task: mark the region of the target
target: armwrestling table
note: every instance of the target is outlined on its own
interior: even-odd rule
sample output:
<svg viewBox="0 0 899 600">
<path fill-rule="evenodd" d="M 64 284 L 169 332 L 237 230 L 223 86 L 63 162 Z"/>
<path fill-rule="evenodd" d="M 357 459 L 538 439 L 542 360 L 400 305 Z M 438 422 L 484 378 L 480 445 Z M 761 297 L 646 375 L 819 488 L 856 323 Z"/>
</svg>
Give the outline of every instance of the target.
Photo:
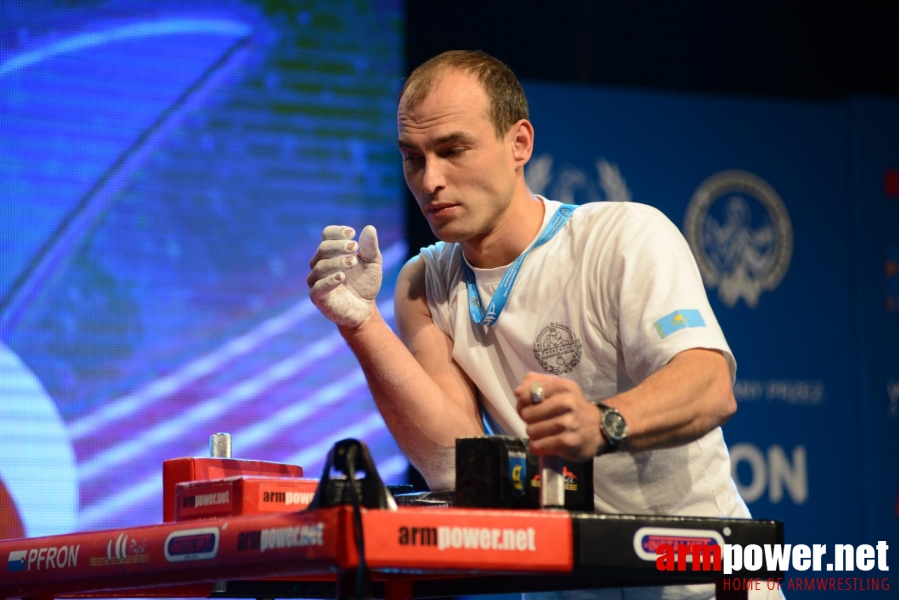
<svg viewBox="0 0 899 600">
<path fill-rule="evenodd" d="M 697 583 L 716 583 L 717 598 L 747 598 L 747 593 L 727 584 L 730 577 L 713 570 L 657 570 L 655 549 L 661 544 L 782 544 L 782 524 L 778 521 L 622 515 L 601 515 L 553 510 L 516 510 L 400 507 L 396 510 L 355 508 L 348 505 L 293 512 L 205 519 L 42 537 L 0 541 L 0 559 L 7 562 L 0 574 L 0 598 L 151 597 L 269 598 L 284 597 L 354 597 L 360 558 L 358 534 L 362 533 L 364 567 L 369 583 L 366 596 L 393 600 L 475 594 Z M 751 572 L 751 578 L 781 577 L 783 573 Z"/>
</svg>

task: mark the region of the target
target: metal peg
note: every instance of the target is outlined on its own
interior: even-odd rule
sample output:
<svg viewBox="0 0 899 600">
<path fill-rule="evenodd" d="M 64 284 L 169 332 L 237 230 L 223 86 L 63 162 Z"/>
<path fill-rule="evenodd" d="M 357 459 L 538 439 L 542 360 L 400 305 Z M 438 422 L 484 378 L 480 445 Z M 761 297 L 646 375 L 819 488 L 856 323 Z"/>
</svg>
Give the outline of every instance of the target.
<svg viewBox="0 0 899 600">
<path fill-rule="evenodd" d="M 540 498 L 541 508 L 564 508 L 565 504 L 565 494 L 564 459 L 556 456 L 540 456 L 539 463 L 541 477 Z"/>
<path fill-rule="evenodd" d="M 227 433 L 216 433 L 210 436 L 210 456 L 216 458 L 231 458 L 231 436 Z"/>
<path fill-rule="evenodd" d="M 554 456 L 540 456 L 539 463 L 541 481 L 540 494 L 540 502 L 541 508 L 564 508 L 565 502 L 565 490 L 564 486 L 565 480 L 563 471 L 564 467 L 564 459 Z M 531 398 L 534 405 L 542 403 L 545 399 L 545 394 L 542 383 L 538 381 L 533 383 L 531 389 Z"/>
</svg>

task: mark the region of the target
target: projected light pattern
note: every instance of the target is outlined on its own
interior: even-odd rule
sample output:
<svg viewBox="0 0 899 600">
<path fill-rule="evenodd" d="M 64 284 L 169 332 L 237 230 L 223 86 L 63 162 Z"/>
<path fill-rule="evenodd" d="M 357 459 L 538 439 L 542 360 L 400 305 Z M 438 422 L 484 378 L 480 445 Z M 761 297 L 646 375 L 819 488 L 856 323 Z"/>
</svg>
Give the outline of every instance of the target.
<svg viewBox="0 0 899 600">
<path fill-rule="evenodd" d="M 0 175 L 0 186 L 14 194 L 18 203 L 6 203 L 1 215 L 5 225 L 25 235 L 7 236 L 1 247 L 5 268 L 0 271 L 0 290 L 2 294 L 0 334 L 10 327 L 58 262 L 64 258 L 134 170 L 142 165 L 148 153 L 178 124 L 180 117 L 203 100 L 203 93 L 238 63 L 235 50 L 248 38 L 249 26 L 230 21 L 193 19 L 130 24 L 62 40 L 0 63 L 0 85 L 11 91 L 0 105 L 4 118 L 0 130 L 7 167 Z M 43 208 L 39 211 L 22 209 L 20 203 Z M 139 90 L 140 102 L 126 101 Z M 30 260 L 26 267 L 15 263 L 19 260 Z"/>
<path fill-rule="evenodd" d="M 92 47 L 103 47 L 116 42 L 141 38 L 151 38 L 168 35 L 205 33 L 237 38 L 244 38 L 252 32 L 248 25 L 236 21 L 224 19 L 165 19 L 157 22 L 141 22 L 113 28 L 108 30 L 75 35 L 47 45 L 42 48 L 22 53 L 0 64 L 0 77 L 7 74 L 35 64 L 56 56 L 65 56 Z"/>
<path fill-rule="evenodd" d="M 5 52 L 0 61 L 0 326 L 0 336 L 23 380 L 35 381 L 42 394 L 33 396 L 65 425 L 59 457 L 74 456 L 78 506 L 74 521 L 56 519 L 58 529 L 129 526 L 161 520 L 161 462 L 169 457 L 207 455 L 209 434 L 226 430 L 234 436 L 234 456 L 297 463 L 317 478 L 329 447 L 340 438 L 355 437 L 368 442 L 383 479 L 402 482 L 407 467 L 374 408 L 362 373 L 336 330 L 308 301 L 305 276 L 324 224 L 376 225 L 386 266 L 380 310 L 392 319 L 392 287 L 407 253 L 402 222 L 402 187 L 395 147 L 394 102 L 400 78 L 400 7 L 389 2 L 365 7 L 355 2 L 195 2 L 61 7 L 47 1 L 40 13 L 6 8 L 0 34 Z M 36 481 L 9 451 L 0 450 L 0 478 L 20 511 L 28 511 L 13 492 Z M 0 448 L 22 442 L 23 434 L 0 422 Z M 44 463 L 63 460 L 41 451 L 38 436 L 31 448 Z M 9 40 L 30 27 L 26 42 L 9 53 Z M 3 403 L 22 400 L 3 386 Z M 27 525 L 42 517 L 33 511 L 21 521 Z"/>
</svg>

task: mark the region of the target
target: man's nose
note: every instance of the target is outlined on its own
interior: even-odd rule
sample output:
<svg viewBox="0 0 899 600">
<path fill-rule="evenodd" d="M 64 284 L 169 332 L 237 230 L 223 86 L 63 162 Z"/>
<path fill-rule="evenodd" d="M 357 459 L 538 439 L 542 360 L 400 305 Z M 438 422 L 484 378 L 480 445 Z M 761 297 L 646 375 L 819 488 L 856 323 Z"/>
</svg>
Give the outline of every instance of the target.
<svg viewBox="0 0 899 600">
<path fill-rule="evenodd" d="M 422 184 L 422 191 L 428 195 L 432 195 L 445 187 L 445 180 L 443 170 L 439 158 L 428 158 L 425 163 Z"/>
</svg>

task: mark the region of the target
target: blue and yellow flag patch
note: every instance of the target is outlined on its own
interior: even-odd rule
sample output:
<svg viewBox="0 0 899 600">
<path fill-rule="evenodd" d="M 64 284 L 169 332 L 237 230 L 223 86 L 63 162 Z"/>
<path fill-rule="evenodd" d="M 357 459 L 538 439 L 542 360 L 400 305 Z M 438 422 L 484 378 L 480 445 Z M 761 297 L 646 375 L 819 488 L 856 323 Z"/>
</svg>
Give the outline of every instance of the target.
<svg viewBox="0 0 899 600">
<path fill-rule="evenodd" d="M 688 328 L 705 327 L 706 325 L 699 311 L 694 309 L 678 310 L 663 317 L 654 323 L 653 327 L 656 331 L 662 340 L 673 333 L 682 329 Z"/>
</svg>

